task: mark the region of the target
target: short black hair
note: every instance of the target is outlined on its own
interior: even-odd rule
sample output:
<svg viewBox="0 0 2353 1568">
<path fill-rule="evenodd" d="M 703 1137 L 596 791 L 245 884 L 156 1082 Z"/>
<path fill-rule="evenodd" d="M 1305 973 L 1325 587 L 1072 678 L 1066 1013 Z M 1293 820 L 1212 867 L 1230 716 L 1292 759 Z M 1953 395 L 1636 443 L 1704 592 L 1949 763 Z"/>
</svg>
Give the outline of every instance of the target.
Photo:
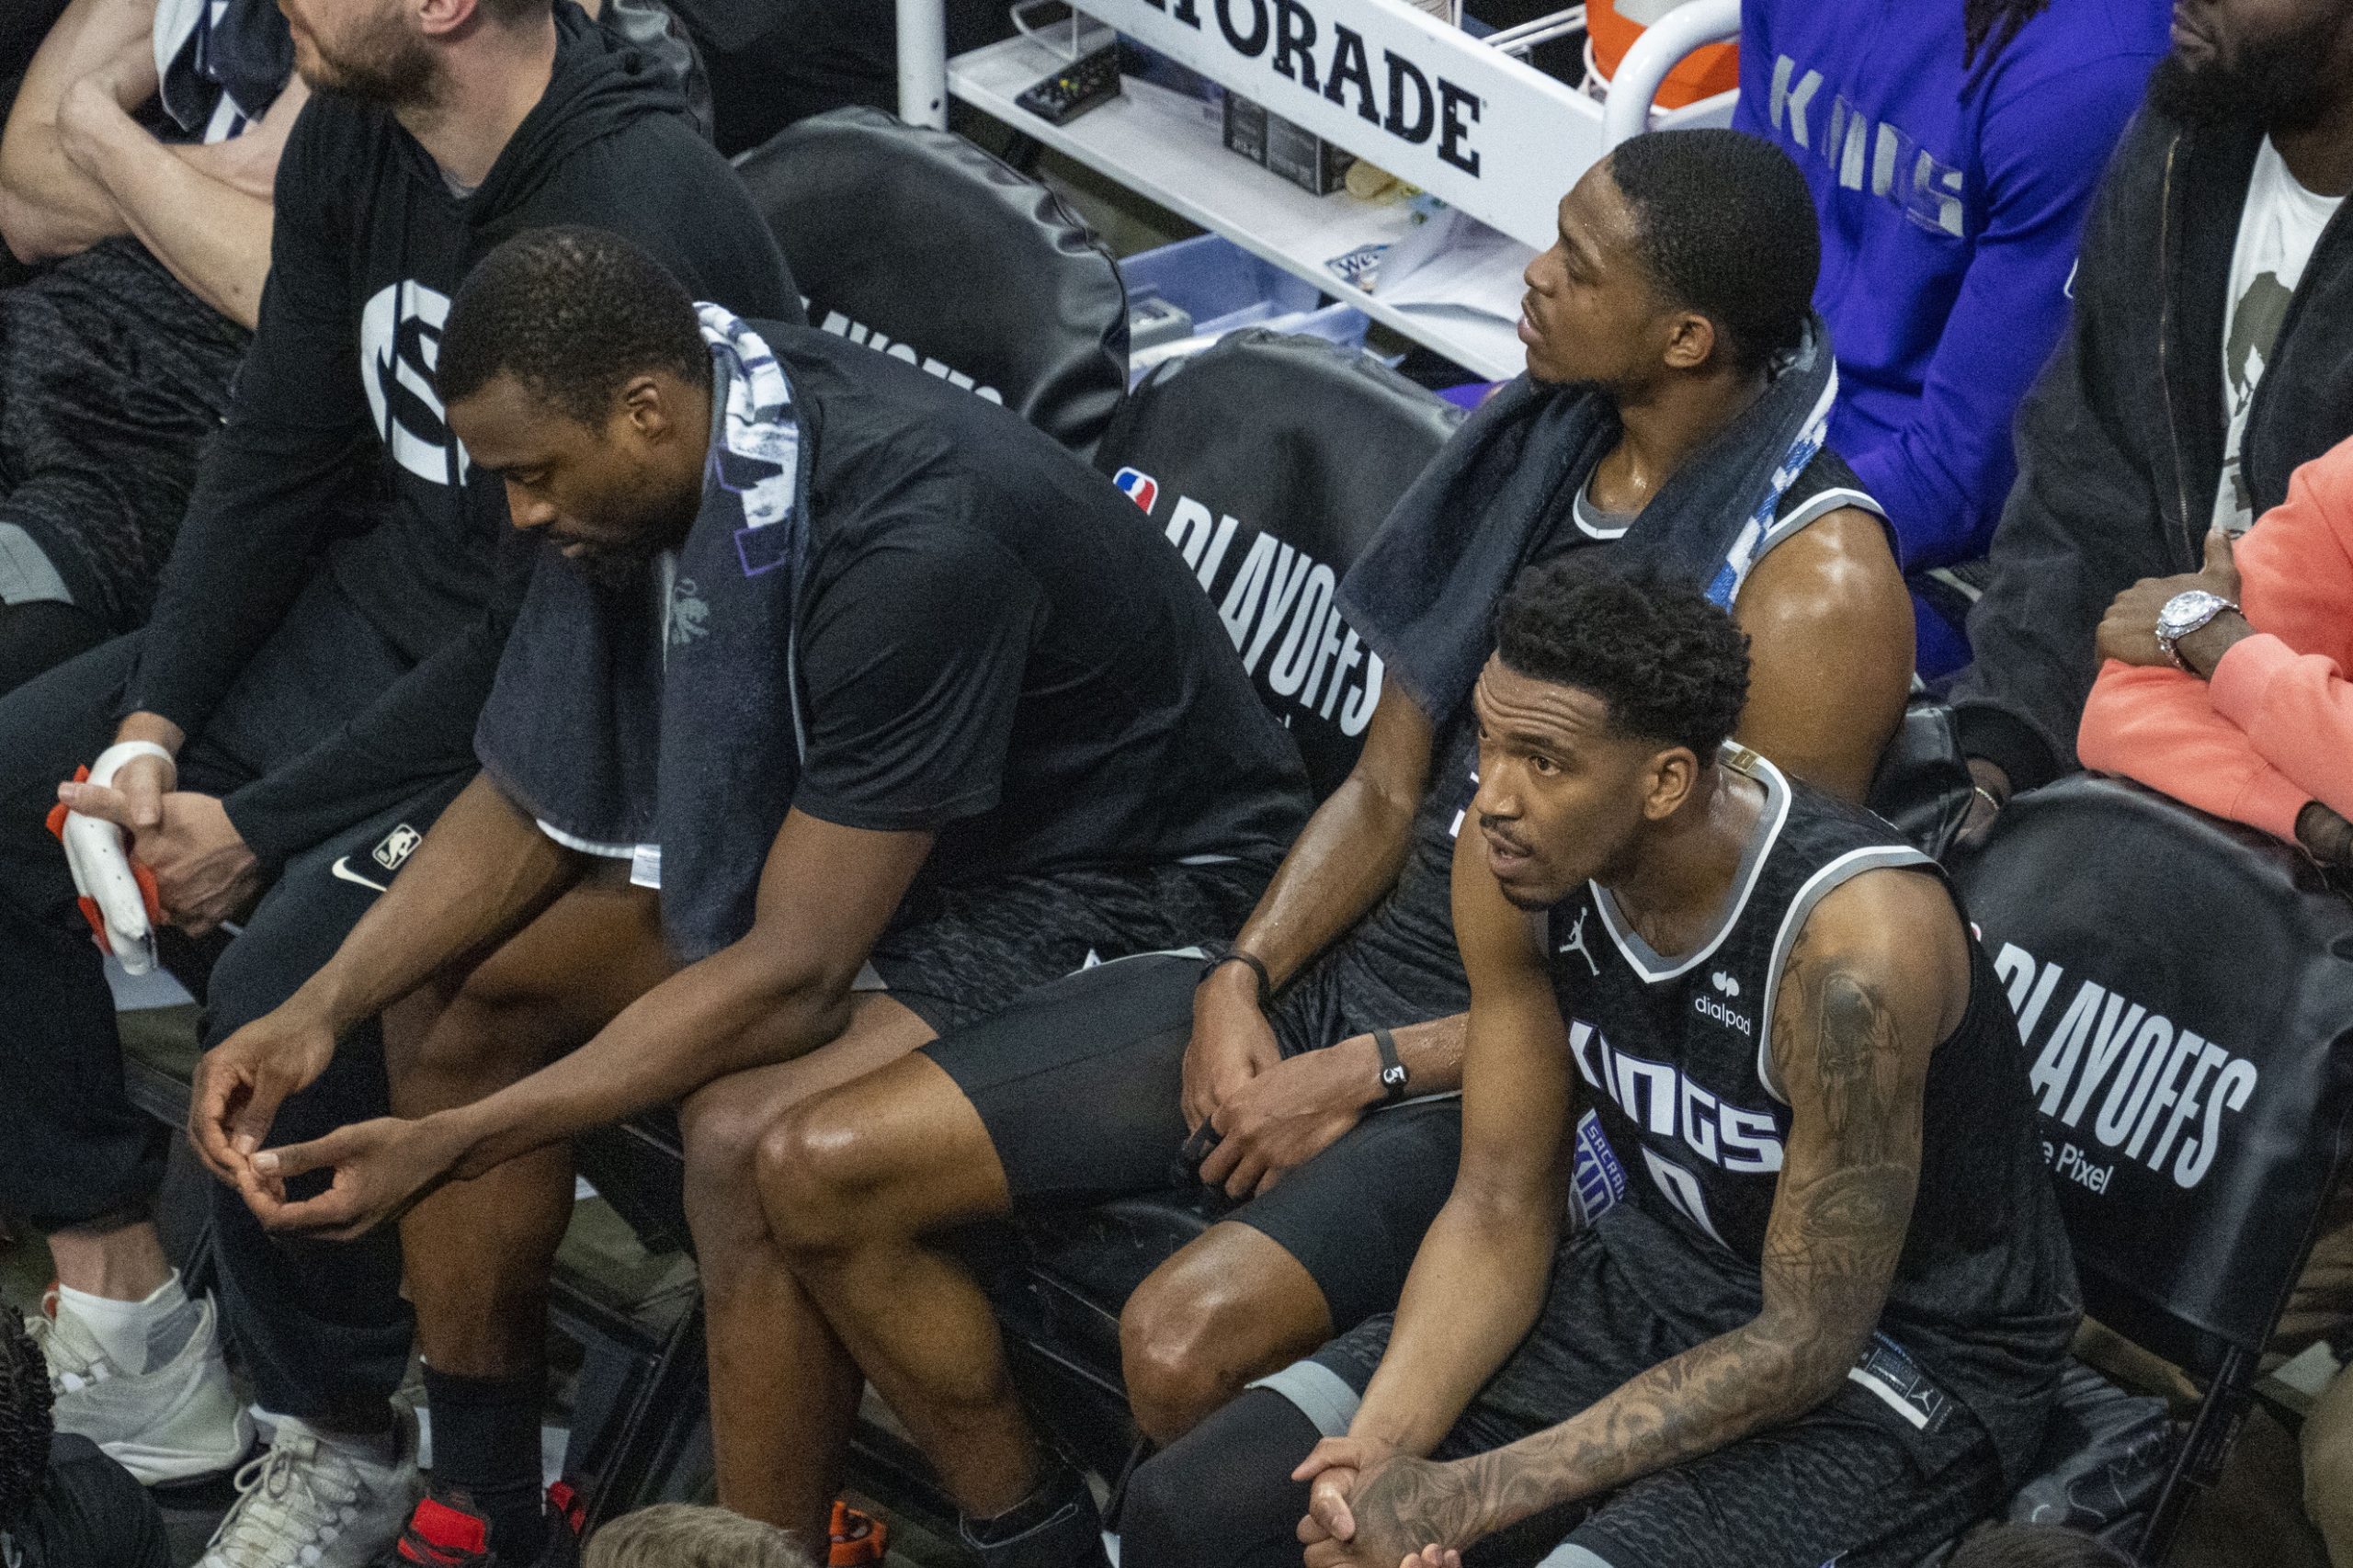
<svg viewBox="0 0 2353 1568">
<path fill-rule="evenodd" d="M 1949 1559 L 1948 1568 L 2130 1568 L 2130 1560 L 2090 1535 L 2056 1527 L 2006 1524 L 1993 1526 L 1968 1538 Z"/>
<path fill-rule="evenodd" d="M 673 276 L 648 253 L 618 234 L 587 226 L 563 226 L 527 231 L 501 243 L 471 271 L 450 306 L 439 340 L 435 377 L 444 406 L 473 395 L 501 373 L 512 374 L 530 392 L 585 425 L 601 425 L 630 379 L 647 370 L 665 369 L 692 383 L 710 378 L 710 359 L 693 300 Z"/>
<path fill-rule="evenodd" d="M 41 1488 L 47 1470 L 51 1438 L 51 1395 L 45 1359 L 15 1312 L 0 1310 L 0 1530 L 16 1524 Z"/>
<path fill-rule="evenodd" d="M 1524 570 L 1503 599 L 1497 613 L 1497 645 L 1503 665 L 1522 676 L 1583 689 L 1604 699 L 1612 727 L 1622 733 L 1688 747 L 1706 765 L 1734 730 L 1744 706 L 1749 680 L 1748 640 L 1728 614 L 1696 589 L 1649 573 L 1610 574 L 1572 555 Z"/>
<path fill-rule="evenodd" d="M 1612 178 L 1634 211 L 1644 266 L 1663 292 L 1714 323 L 1738 369 L 1752 373 L 1800 347 L 1821 264 L 1818 222 L 1804 177 L 1785 153 L 1761 138 L 1729 129 L 1698 128 L 1646 133 L 1621 143 L 1608 154 Z"/>
</svg>

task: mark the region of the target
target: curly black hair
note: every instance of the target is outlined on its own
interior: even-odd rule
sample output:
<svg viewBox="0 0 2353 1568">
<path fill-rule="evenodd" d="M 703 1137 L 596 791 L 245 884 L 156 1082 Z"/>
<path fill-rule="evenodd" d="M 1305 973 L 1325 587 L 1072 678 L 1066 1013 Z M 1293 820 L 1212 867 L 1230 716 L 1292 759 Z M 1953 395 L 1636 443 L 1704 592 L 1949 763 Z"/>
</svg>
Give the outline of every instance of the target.
<svg viewBox="0 0 2353 1568">
<path fill-rule="evenodd" d="M 472 396 L 501 373 L 510 373 L 529 392 L 584 425 L 602 425 L 629 379 L 646 370 L 667 369 L 691 383 L 709 379 L 710 360 L 692 298 L 650 254 L 616 233 L 580 225 L 529 230 L 500 244 L 472 270 L 453 300 L 440 336 L 436 365 L 437 388 L 446 406 Z"/>
<path fill-rule="evenodd" d="M 1764 139 L 1729 129 L 1699 128 L 1654 132 L 1631 138 L 1610 152 L 1609 168 L 1615 183 L 1634 211 L 1644 267 L 1662 291 L 1713 322 L 1739 369 L 1750 374 L 1799 347 L 1821 264 L 1816 212 L 1802 174 L 1785 153 Z"/>
<path fill-rule="evenodd" d="M 1584 689 L 1605 699 L 1612 726 L 1621 733 L 1690 748 L 1704 765 L 1733 731 L 1745 704 L 1749 676 L 1748 640 L 1726 612 L 1695 588 L 1647 573 L 1626 574 L 1597 570 L 1574 554 L 1522 571 L 1496 612 L 1498 653 L 1505 666 L 1526 677 Z"/>
<path fill-rule="evenodd" d="M 47 1469 L 51 1435 L 51 1393 L 45 1359 L 14 1311 L 0 1305 L 0 1530 L 18 1521 L 42 1485 Z"/>
</svg>

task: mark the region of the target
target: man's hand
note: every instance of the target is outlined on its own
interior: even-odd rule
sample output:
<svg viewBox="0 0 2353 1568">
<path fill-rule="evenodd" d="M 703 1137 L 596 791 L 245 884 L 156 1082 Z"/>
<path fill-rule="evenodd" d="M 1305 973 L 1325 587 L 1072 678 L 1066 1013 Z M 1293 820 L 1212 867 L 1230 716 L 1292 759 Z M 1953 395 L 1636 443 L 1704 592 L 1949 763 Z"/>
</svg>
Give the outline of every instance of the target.
<svg viewBox="0 0 2353 1568">
<path fill-rule="evenodd" d="M 1195 994 L 1193 1032 L 1182 1062 L 1182 1109 L 1189 1131 L 1198 1131 L 1232 1093 L 1246 1082 L 1278 1064 L 1282 1058 L 1272 1030 L 1256 1002 L 1255 976 L 1245 964 L 1221 964 L 1202 981 Z"/>
<path fill-rule="evenodd" d="M 1348 1131 L 1381 1096 L 1379 1054 L 1368 1034 L 1272 1064 L 1239 1084 L 1219 1102 L 1210 1119 L 1221 1139 L 1199 1168 L 1203 1184 L 1221 1187 L 1236 1200 L 1265 1191 Z"/>
<path fill-rule="evenodd" d="M 2011 795 L 2010 782 L 2005 769 L 1983 758 L 1971 757 L 1965 761 L 1973 786 L 1971 803 L 1956 839 L 1957 845 L 1972 849 L 1981 845 L 1991 831 L 1999 811 Z"/>
<path fill-rule="evenodd" d="M 2106 612 L 2097 630 L 2096 643 L 2099 656 L 2133 665 L 2171 667 L 2172 663 L 2156 639 L 2155 631 L 2160 612 L 2168 600 L 2185 591 L 2202 589 L 2236 604 L 2240 592 L 2240 575 L 2233 559 L 2233 540 L 2227 531 L 2216 527 L 2206 535 L 2204 565 L 2195 574 L 2144 579 L 2120 592 Z"/>
<path fill-rule="evenodd" d="M 298 74 L 290 78 L 264 117 L 237 135 L 222 142 L 174 147 L 176 153 L 199 171 L 263 202 L 273 201 L 276 173 L 289 132 L 309 95 L 308 85 Z"/>
<path fill-rule="evenodd" d="M 131 855 L 155 873 L 158 897 L 169 921 L 191 936 L 203 936 L 246 908 L 260 889 L 259 861 L 233 825 L 219 798 L 192 791 L 175 791 L 153 798 L 151 778 L 167 771 L 160 759 L 145 756 L 129 763 L 117 774 L 117 788 L 63 783 L 58 796 L 74 811 L 117 824 L 131 833 Z"/>
<path fill-rule="evenodd" d="M 249 1158 L 262 1145 L 281 1101 L 314 1082 L 331 1062 L 336 1043 L 332 1024 L 310 1012 L 297 999 L 244 1027 L 199 1060 L 191 1090 L 189 1138 L 203 1163 L 222 1181 L 236 1185 L 246 1176 Z"/>
<path fill-rule="evenodd" d="M 176 763 L 147 752 L 131 758 L 117 768 L 109 786 L 100 787 L 67 780 L 59 784 L 58 798 L 74 812 L 107 820 L 134 835 L 159 826 L 163 819 L 163 799 L 176 784 Z"/>
<path fill-rule="evenodd" d="M 1307 1568 L 1408 1568 L 1419 1557 L 1437 1564 L 1481 1538 L 1479 1500 L 1464 1467 L 1395 1453 L 1364 1439 L 1349 1437 L 1321 1442 L 1292 1478 L 1312 1480 L 1310 1513 L 1298 1528 Z"/>
<path fill-rule="evenodd" d="M 396 1218 L 448 1178 L 464 1151 L 444 1118 L 412 1120 L 388 1117 L 347 1126 L 313 1142 L 256 1153 L 236 1183 L 243 1197 L 267 1230 L 304 1233 L 339 1241 L 353 1240 Z M 314 1171 L 333 1172 L 328 1190 L 305 1200 L 288 1201 L 286 1181 Z"/>
</svg>

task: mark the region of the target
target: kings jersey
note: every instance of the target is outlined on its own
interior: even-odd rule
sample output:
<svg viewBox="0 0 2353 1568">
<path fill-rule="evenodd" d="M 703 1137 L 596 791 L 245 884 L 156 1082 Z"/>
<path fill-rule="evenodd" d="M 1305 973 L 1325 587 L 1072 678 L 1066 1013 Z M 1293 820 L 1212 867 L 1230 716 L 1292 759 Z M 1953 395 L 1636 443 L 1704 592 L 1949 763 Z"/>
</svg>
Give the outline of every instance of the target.
<svg viewBox="0 0 2353 1568">
<path fill-rule="evenodd" d="M 1596 1229 L 1641 1290 L 1668 1315 L 1723 1333 L 1754 1316 L 1761 1301 L 1761 1258 L 1791 1122 L 1790 1104 L 1774 1063 L 1773 1016 L 1788 956 L 1819 902 L 1855 877 L 1880 870 L 1938 871 L 1881 819 L 1790 779 L 1757 754 L 1727 744 L 1720 765 L 1762 797 L 1754 826 L 1717 921 L 1686 952 L 1654 952 L 1606 889 L 1588 883 L 1548 914 L 1549 964 L 1582 1091 L 1627 1174 L 1627 1202 L 1599 1218 Z M 1972 938 L 1970 999 L 1961 1024 L 1934 1051 L 1925 1095 L 1921 1176 L 1909 1234 L 1881 1324 L 1880 1370 L 1857 1369 L 1913 1426 L 1944 1419 L 1955 1399 L 1978 1415 L 2005 1451 L 2030 1445 L 2049 1384 L 2060 1368 L 2077 1310 L 2068 1252 L 2039 1146 L 2015 1023 L 1987 959 Z"/>
</svg>

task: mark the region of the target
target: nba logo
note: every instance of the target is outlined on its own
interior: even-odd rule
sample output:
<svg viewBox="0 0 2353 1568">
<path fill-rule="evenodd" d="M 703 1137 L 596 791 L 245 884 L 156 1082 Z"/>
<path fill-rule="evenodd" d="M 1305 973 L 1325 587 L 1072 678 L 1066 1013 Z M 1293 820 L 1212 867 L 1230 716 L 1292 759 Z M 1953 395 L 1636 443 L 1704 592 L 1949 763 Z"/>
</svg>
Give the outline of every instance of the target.
<svg viewBox="0 0 2353 1568">
<path fill-rule="evenodd" d="M 1158 488 L 1156 480 L 1134 468 L 1121 468 L 1114 477 L 1114 483 L 1148 515 L 1156 502 Z"/>
</svg>

